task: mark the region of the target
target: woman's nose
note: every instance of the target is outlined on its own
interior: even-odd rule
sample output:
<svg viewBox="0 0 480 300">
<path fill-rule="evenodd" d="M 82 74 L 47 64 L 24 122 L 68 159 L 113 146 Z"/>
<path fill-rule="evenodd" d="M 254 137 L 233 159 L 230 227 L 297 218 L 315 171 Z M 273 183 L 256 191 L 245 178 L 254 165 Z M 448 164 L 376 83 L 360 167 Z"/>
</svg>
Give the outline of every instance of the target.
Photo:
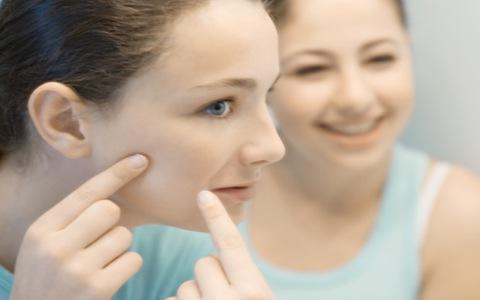
<svg viewBox="0 0 480 300">
<path fill-rule="evenodd" d="M 276 162 L 283 158 L 285 154 L 285 147 L 277 132 L 272 118 L 266 106 L 265 106 L 254 124 L 251 124 L 248 134 L 247 142 L 244 144 L 241 150 L 240 159 L 241 163 L 246 166 L 265 166 Z"/>
<path fill-rule="evenodd" d="M 356 116 L 365 114 L 375 103 L 375 94 L 372 88 L 368 83 L 365 77 L 359 69 L 355 68 L 350 68 L 345 70 L 340 74 L 340 78 L 338 84 L 338 89 L 334 101 L 334 105 L 340 114 L 347 116 Z"/>
</svg>

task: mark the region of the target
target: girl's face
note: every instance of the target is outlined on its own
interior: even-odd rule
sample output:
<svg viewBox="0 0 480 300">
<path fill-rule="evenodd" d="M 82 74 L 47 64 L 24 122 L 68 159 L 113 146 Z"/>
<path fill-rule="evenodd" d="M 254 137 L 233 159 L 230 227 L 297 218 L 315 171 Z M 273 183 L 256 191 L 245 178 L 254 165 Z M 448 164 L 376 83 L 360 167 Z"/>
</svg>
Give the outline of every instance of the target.
<svg viewBox="0 0 480 300">
<path fill-rule="evenodd" d="M 197 193 L 205 189 L 213 190 L 221 199 L 234 220 L 239 221 L 242 215 L 244 202 L 253 195 L 254 185 L 258 181 L 262 168 L 280 159 L 284 153 L 284 148 L 270 119 L 265 98 L 279 74 L 277 37 L 275 28 L 260 2 L 233 0 L 211 0 L 206 6 L 188 13 L 176 21 L 172 29 L 167 51 L 158 61 L 128 83 L 111 118 L 99 118 L 93 123 L 94 141 L 93 157 L 98 168 L 102 168 L 131 153 L 143 153 L 149 157 L 151 164 L 144 176 L 119 193 L 117 199 L 126 214 L 151 222 L 157 222 L 192 229 L 203 229 L 203 223 L 196 206 Z"/>
<path fill-rule="evenodd" d="M 409 40 L 393 1 L 381 0 L 300 0 L 291 2 L 290 17 L 280 29 L 280 57 L 283 77 L 277 84 L 271 103 L 287 145 L 303 155 L 315 160 L 320 159 L 351 167 L 360 167 L 370 165 L 384 159 L 399 133 L 404 126 L 412 109 L 413 92 Z"/>
</svg>

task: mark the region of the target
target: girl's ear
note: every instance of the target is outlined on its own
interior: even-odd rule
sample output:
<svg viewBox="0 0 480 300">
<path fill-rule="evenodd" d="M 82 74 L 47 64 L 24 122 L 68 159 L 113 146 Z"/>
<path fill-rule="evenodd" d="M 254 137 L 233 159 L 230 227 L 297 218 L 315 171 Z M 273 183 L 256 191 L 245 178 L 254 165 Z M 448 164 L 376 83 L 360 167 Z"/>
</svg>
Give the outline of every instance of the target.
<svg viewBox="0 0 480 300">
<path fill-rule="evenodd" d="M 87 103 L 81 99 L 71 88 L 63 84 L 55 82 L 47 82 L 36 88 L 29 98 L 28 103 L 28 109 L 30 117 L 36 129 L 45 142 L 62 154 L 66 157 L 72 159 L 78 159 L 88 157 L 91 153 L 91 117 L 89 113 Z"/>
</svg>

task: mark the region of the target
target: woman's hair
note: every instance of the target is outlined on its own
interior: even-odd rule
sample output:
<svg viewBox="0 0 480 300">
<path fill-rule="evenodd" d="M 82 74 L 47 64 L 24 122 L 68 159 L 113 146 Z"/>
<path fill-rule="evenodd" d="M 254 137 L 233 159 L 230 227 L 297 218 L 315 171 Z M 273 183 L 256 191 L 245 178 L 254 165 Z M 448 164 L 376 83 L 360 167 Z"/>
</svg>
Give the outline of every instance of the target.
<svg viewBox="0 0 480 300">
<path fill-rule="evenodd" d="M 270 0 L 269 2 L 270 10 L 272 17 L 278 25 L 283 25 L 287 20 L 289 16 L 289 0 Z M 395 5 L 398 10 L 399 16 L 402 23 L 406 28 L 408 23 L 407 18 L 405 6 L 403 0 L 389 0 L 394 2 Z"/>
<path fill-rule="evenodd" d="M 25 145 L 28 138 L 28 121 L 27 104 L 29 96 L 36 87 L 46 82 L 53 81 L 62 83 L 70 87 L 82 98 L 97 104 L 109 103 L 127 80 L 165 50 L 169 24 L 187 10 L 204 5 L 209 0 L 4 0 L 0 1 L 0 159 Z"/>
</svg>

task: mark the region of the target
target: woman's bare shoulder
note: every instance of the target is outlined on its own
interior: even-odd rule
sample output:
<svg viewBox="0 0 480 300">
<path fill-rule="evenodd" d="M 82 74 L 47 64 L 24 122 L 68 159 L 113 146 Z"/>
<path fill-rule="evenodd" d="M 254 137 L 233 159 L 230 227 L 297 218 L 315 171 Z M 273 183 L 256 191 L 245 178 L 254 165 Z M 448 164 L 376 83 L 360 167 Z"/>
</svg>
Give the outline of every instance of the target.
<svg viewBox="0 0 480 300">
<path fill-rule="evenodd" d="M 462 298 L 466 290 L 470 291 L 468 297 L 471 297 L 472 293 L 480 297 L 480 286 L 471 278 L 480 278 L 480 176 L 462 167 L 453 165 L 439 193 L 436 204 L 433 210 L 423 249 L 423 267 L 425 294 L 437 295 L 433 297 L 425 297 L 420 299 L 435 299 L 442 292 L 442 296 L 449 295 L 458 299 L 474 299 L 472 298 Z M 444 299 L 453 299 L 448 297 Z"/>
<path fill-rule="evenodd" d="M 439 242 L 447 242 L 452 239 L 457 240 L 461 243 L 461 239 L 466 237 L 471 233 L 478 232 L 480 238 L 480 176 L 460 166 L 452 165 L 451 169 L 445 181 L 438 194 L 436 204 L 433 210 L 427 237 L 436 237 Z"/>
</svg>

